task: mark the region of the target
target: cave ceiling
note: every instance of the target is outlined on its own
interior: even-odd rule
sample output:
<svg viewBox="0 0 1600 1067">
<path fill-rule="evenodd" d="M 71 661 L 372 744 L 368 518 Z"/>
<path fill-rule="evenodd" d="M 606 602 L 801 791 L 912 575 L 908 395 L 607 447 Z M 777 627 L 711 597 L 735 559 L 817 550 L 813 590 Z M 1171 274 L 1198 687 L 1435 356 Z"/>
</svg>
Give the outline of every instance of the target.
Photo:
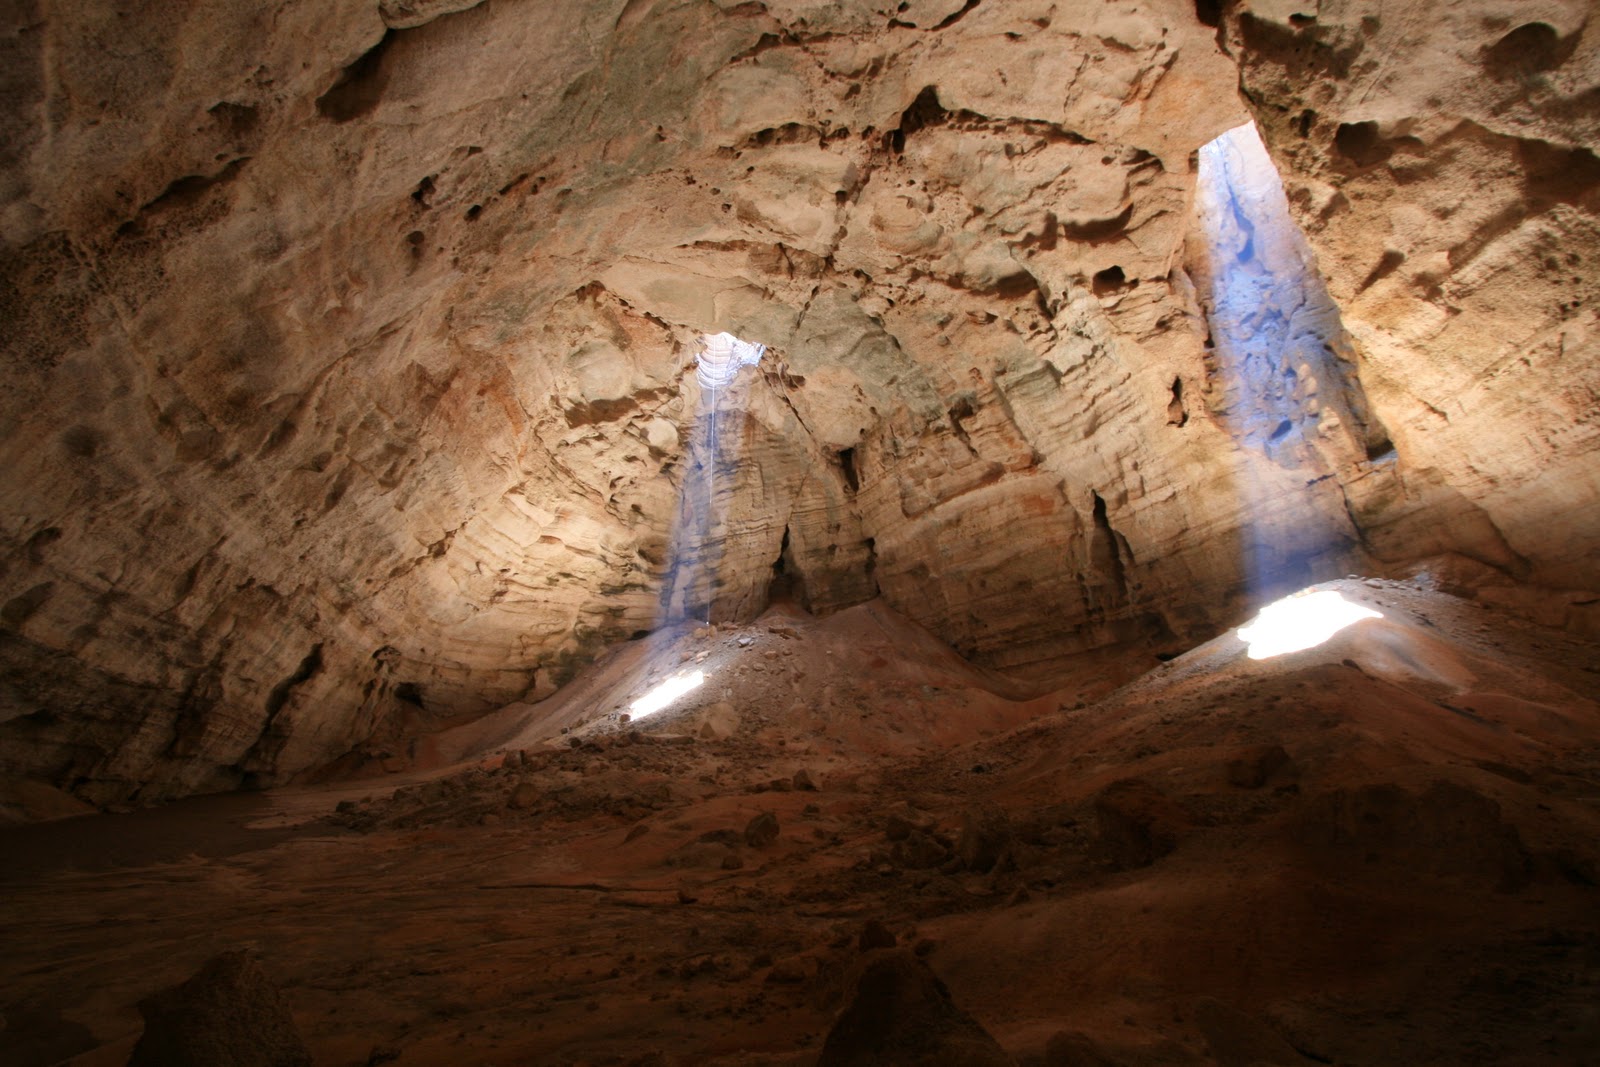
<svg viewBox="0 0 1600 1067">
<path fill-rule="evenodd" d="M 1584 0 L 1449 3 L 1107 0 L 278 2 L 197 4 L 12 4 L 1 26 L 0 219 L 4 389 L 0 391 L 0 763 L 106 801 L 277 782 L 373 744 L 551 692 L 601 649 L 688 616 L 748 620 L 781 588 L 817 614 L 879 598 L 983 665 L 1042 682 L 1115 649 L 1180 650 L 1237 620 L 1260 595 L 1331 575 L 1446 559 L 1468 579 L 1542 589 L 1544 621 L 1593 629 L 1600 578 L 1600 284 L 1600 33 Z M 684 489 L 703 476 L 706 402 L 693 370 L 701 336 L 724 331 L 769 347 L 723 394 L 710 521 L 684 539 Z M 1284 185 L 1223 201 L 1199 186 L 1203 148 L 1254 120 Z M 1254 320 L 1277 331 L 1247 388 L 1232 372 L 1217 281 L 1244 263 L 1268 264 Z M 1278 197 L 1284 231 L 1259 222 Z"/>
</svg>

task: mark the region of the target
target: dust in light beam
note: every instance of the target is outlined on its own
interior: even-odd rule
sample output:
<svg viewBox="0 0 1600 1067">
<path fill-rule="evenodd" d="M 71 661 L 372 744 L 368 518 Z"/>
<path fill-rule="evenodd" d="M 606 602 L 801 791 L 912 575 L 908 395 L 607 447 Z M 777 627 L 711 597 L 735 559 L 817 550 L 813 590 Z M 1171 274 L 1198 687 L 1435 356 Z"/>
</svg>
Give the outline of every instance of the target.
<svg viewBox="0 0 1600 1067">
<path fill-rule="evenodd" d="M 696 670 L 691 673 L 674 675 L 655 686 L 630 705 L 631 718 L 636 720 L 653 714 L 665 708 L 678 698 L 703 684 L 706 676 L 702 670 Z"/>
<path fill-rule="evenodd" d="M 1239 637 L 1249 645 L 1248 658 L 1259 660 L 1318 646 L 1346 627 L 1367 618 L 1382 618 L 1381 613 L 1344 599 L 1337 591 L 1323 591 L 1298 593 L 1275 602 L 1261 609 L 1255 619 L 1237 631 Z"/>
</svg>

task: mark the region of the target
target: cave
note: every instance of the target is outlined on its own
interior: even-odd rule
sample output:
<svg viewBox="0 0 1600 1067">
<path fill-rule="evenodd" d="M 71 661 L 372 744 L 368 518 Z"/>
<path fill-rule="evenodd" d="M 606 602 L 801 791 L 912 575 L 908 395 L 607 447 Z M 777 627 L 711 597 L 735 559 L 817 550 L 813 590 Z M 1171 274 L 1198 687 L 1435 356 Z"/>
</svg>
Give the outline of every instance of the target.
<svg viewBox="0 0 1600 1067">
<path fill-rule="evenodd" d="M 1206 0 L 413 0 L 175 5 L 20 4 L 0 31 L 0 408 L 0 937 L 0 1061 L 8 1065 L 923 1065 L 1580 1064 L 1600 1048 L 1600 47 L 1590 0 Z"/>
</svg>

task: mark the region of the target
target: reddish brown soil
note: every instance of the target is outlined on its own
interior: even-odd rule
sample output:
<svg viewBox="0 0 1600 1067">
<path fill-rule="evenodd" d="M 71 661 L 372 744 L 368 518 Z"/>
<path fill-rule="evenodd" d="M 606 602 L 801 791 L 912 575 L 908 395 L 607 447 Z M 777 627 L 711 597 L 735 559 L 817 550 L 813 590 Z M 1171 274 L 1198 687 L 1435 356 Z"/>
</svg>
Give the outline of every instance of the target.
<svg viewBox="0 0 1600 1067">
<path fill-rule="evenodd" d="M 140 1031 L 138 1000 L 184 979 L 223 948 L 252 947 L 284 990 L 317 1064 L 813 1064 L 843 1003 L 863 924 L 875 919 L 929 962 L 960 1005 L 1022 1063 L 1067 1063 L 1063 1030 L 1113 1064 L 1245 1063 L 1248 1049 L 1286 1048 L 1286 1062 L 1357 1064 L 1579 1064 L 1600 1059 L 1600 650 L 1411 583 L 1333 583 L 1384 613 L 1314 650 L 1254 663 L 1229 634 L 1116 690 L 1109 666 L 1074 689 L 1028 700 L 876 607 L 820 621 L 780 612 L 749 627 L 663 635 L 620 651 L 562 695 L 420 743 L 412 770 L 380 779 L 3 830 L 0 1063 L 122 1065 Z M 615 717 L 651 677 L 683 666 L 708 670 L 704 688 L 642 723 Z M 777 816 L 777 840 L 752 846 L 746 827 L 762 811 Z M 818 788 L 794 789 L 797 770 Z"/>
</svg>

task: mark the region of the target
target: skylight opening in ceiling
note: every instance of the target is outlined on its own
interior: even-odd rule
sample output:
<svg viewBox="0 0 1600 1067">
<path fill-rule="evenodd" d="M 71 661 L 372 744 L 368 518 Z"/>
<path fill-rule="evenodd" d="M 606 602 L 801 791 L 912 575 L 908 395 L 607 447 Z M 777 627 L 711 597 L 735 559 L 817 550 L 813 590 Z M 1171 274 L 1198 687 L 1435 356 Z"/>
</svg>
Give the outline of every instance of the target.
<svg viewBox="0 0 1600 1067">
<path fill-rule="evenodd" d="M 759 364 L 767 346 L 742 340 L 726 332 L 706 336 L 702 340 L 704 349 L 698 358 L 697 378 L 701 385 L 709 389 L 725 388 L 732 382 L 741 368 Z"/>
</svg>

